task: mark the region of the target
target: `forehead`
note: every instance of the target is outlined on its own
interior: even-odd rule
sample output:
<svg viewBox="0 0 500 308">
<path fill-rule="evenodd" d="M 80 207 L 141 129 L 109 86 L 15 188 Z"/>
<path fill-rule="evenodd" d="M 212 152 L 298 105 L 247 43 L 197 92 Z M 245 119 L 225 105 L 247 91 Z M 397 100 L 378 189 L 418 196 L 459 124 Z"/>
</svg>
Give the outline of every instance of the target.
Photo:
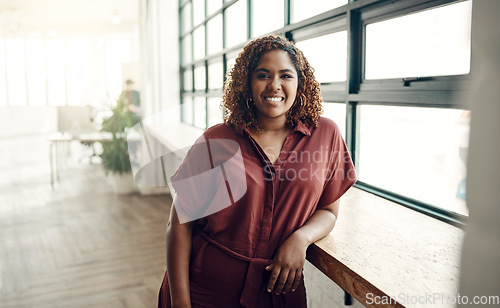
<svg viewBox="0 0 500 308">
<path fill-rule="evenodd" d="M 296 71 L 295 67 L 289 55 L 286 51 L 279 49 L 275 49 L 267 52 L 263 54 L 256 68 L 263 68 L 261 67 L 276 69 L 278 70 L 289 69 Z"/>
</svg>

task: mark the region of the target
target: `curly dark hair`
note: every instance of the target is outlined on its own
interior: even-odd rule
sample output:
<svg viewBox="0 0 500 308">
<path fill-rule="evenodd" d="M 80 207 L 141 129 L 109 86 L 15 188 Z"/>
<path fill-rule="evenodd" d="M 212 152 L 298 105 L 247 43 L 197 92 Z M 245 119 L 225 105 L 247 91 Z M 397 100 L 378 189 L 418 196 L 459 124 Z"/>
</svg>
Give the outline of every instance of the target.
<svg viewBox="0 0 500 308">
<path fill-rule="evenodd" d="M 231 71 L 227 73 L 224 88 L 223 100 L 221 106 L 225 112 L 224 123 L 232 127 L 236 128 L 241 125 L 248 128 L 256 128 L 257 131 L 262 132 L 256 118 L 256 109 L 253 105 L 248 108 L 246 103 L 252 98 L 251 89 L 251 75 L 256 68 L 262 56 L 267 52 L 276 49 L 280 49 L 286 51 L 289 55 L 291 60 L 294 65 L 298 75 L 298 84 L 297 95 L 294 103 L 286 115 L 287 119 L 286 126 L 293 127 L 300 121 L 309 127 L 318 125 L 318 120 L 323 111 L 321 104 L 322 100 L 319 83 L 315 79 L 313 69 L 301 51 L 291 42 L 280 36 L 270 35 L 256 39 L 245 46 L 236 59 L 234 66 Z"/>
</svg>

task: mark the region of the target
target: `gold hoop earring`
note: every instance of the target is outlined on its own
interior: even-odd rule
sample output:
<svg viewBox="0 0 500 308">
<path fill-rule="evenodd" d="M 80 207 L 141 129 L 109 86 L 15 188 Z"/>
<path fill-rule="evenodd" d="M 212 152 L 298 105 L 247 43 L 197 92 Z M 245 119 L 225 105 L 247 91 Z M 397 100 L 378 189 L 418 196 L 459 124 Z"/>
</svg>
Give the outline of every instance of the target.
<svg viewBox="0 0 500 308">
<path fill-rule="evenodd" d="M 249 105 L 249 101 L 251 101 L 251 99 L 247 99 L 246 104 L 248 109 L 250 110 L 251 109 Z"/>
</svg>

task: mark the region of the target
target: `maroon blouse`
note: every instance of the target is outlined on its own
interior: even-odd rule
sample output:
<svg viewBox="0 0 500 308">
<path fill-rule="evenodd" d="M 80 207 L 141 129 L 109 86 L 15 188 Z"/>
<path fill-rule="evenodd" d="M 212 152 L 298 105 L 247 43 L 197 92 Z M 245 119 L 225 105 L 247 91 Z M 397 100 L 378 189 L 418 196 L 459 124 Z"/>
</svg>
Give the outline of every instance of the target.
<svg viewBox="0 0 500 308">
<path fill-rule="evenodd" d="M 202 217 L 196 220 L 193 233 L 193 246 L 190 267 L 190 290 L 193 307 L 306 307 L 305 289 L 302 281 L 298 289 L 285 295 L 273 295 L 265 291 L 271 274 L 264 270 L 280 246 L 294 231 L 303 226 L 316 210 L 326 207 L 341 197 L 356 181 L 355 171 L 346 146 L 336 124 L 327 118 L 320 118 L 318 126 L 309 128 L 302 123 L 298 124 L 286 138 L 277 161 L 273 165 L 263 150 L 251 136 L 247 128 L 233 129 L 223 124 L 208 128 L 198 141 L 191 149 L 176 173 L 170 178 L 180 201 L 175 210 L 183 217 Z M 188 190 L 178 185 L 180 179 L 188 178 L 201 173 L 207 174 L 207 185 L 229 190 L 229 203 L 227 207 L 214 213 L 214 205 L 224 199 L 219 193 L 212 193 L 201 184 Z M 232 171 L 223 170 L 223 177 L 212 176 L 206 172 L 241 154 L 244 177 L 227 175 Z M 233 145 L 215 154 L 207 150 L 202 143 L 213 144 L 219 140 L 231 140 Z M 160 293 L 159 307 L 170 307 L 167 274 Z M 245 183 L 245 192 L 235 191 L 235 183 Z M 202 159 L 208 154 L 210 159 Z"/>
</svg>

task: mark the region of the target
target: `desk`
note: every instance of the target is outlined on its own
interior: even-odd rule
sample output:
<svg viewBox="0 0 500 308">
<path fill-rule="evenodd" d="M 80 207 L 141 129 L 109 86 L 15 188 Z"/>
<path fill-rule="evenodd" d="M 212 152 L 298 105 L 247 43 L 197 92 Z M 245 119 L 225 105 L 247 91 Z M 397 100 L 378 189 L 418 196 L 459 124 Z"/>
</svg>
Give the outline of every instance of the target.
<svg viewBox="0 0 500 308">
<path fill-rule="evenodd" d="M 51 135 L 48 139 L 50 143 L 49 149 L 49 153 L 51 180 L 51 185 L 54 185 L 55 180 L 60 181 L 60 170 L 64 163 L 66 165 L 66 159 L 70 154 L 70 141 L 78 141 L 85 144 L 92 144 L 96 142 L 105 142 L 112 139 L 112 135 L 107 132 L 96 132 L 80 134 L 75 136 L 68 133 L 63 133 L 59 132 Z"/>
</svg>

